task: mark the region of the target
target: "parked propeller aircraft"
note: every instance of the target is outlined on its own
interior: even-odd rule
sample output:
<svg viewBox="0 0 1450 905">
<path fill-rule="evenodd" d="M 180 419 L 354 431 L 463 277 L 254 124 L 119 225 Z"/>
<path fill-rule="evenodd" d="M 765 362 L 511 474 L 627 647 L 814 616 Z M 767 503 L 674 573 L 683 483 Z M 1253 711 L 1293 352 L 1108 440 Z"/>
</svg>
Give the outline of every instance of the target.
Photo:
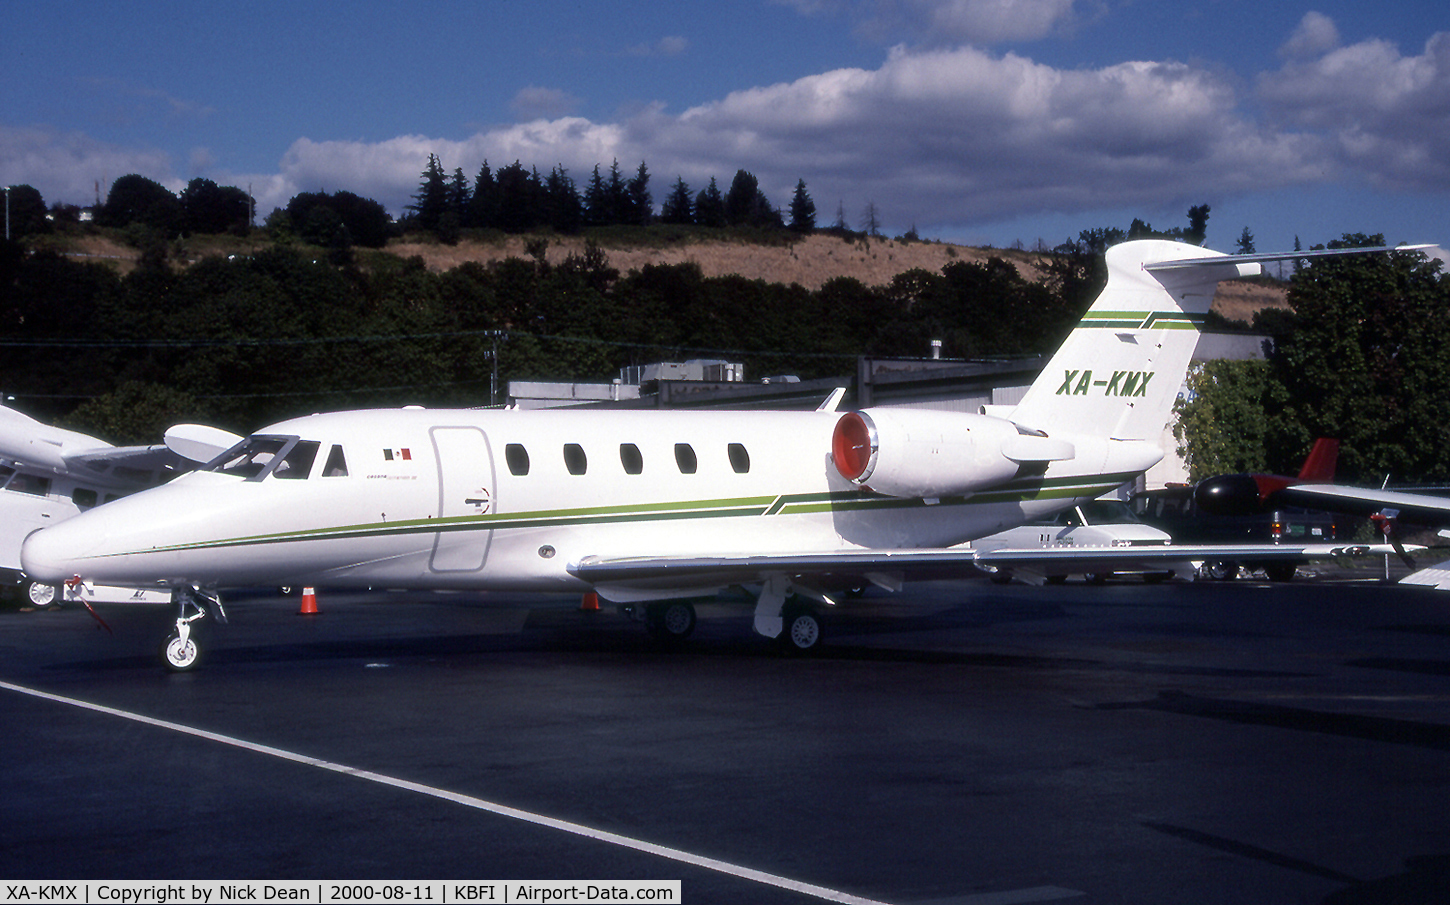
<svg viewBox="0 0 1450 905">
<path fill-rule="evenodd" d="M 1260 261 L 1305 257 L 1304 253 L 1234 257 L 1162 240 L 1139 240 L 1107 250 L 1108 284 L 1017 406 L 988 415 L 901 408 L 834 412 L 838 395 L 816 412 L 553 410 L 374 410 L 313 415 L 272 425 L 252 435 L 200 470 L 30 535 L 21 554 L 26 573 L 49 583 L 73 579 L 174 590 L 179 616 L 162 652 L 171 669 L 189 669 L 200 653 L 191 623 L 221 606 L 215 588 L 268 585 L 590 592 L 637 609 L 655 632 L 682 638 L 695 626 L 691 599 L 734 585 L 759 586 L 753 626 L 761 634 L 809 650 L 821 637 L 817 604 L 831 605 L 828 585 L 864 581 L 895 588 L 907 576 L 986 564 L 1087 572 L 1092 564 L 1194 559 L 1194 548 L 975 550 L 972 540 L 1098 497 L 1139 474 L 1163 457 L 1158 445 L 1219 280 L 1258 274 Z"/>
<path fill-rule="evenodd" d="M 1333 471 L 1333 456 L 1337 456 L 1338 441 L 1318 440 L 1310 458 L 1311 462 L 1319 454 L 1320 444 L 1332 444 L 1329 471 L 1313 473 L 1308 461 L 1298 478 L 1276 475 L 1250 474 L 1219 475 L 1205 480 L 1194 489 L 1195 502 L 1206 512 L 1232 516 L 1259 513 L 1284 505 L 1366 516 L 1374 520 L 1391 540 L 1395 521 L 1441 528 L 1440 535 L 1450 537 L 1450 497 L 1429 494 L 1360 487 L 1330 483 Z M 1399 582 L 1450 591 L 1450 560 L 1413 571 Z M 1416 565 L 1398 540 L 1394 538 L 1394 549 L 1413 570 Z"/>
<path fill-rule="evenodd" d="M 20 567 L 21 544 L 26 536 L 37 529 L 59 523 L 93 507 L 169 480 L 175 474 L 208 460 L 242 438 L 215 429 L 194 425 L 181 425 L 168 432 L 167 445 L 118 447 L 84 434 L 43 424 L 9 407 L 0 405 L 0 569 L 8 583 L 24 584 L 28 601 L 41 609 L 59 603 L 67 591 L 60 583 L 29 580 Z M 166 602 L 166 596 L 154 589 L 123 588 L 109 597 L 124 600 Z M 74 585 L 69 591 L 80 599 L 99 593 L 95 585 Z"/>
</svg>

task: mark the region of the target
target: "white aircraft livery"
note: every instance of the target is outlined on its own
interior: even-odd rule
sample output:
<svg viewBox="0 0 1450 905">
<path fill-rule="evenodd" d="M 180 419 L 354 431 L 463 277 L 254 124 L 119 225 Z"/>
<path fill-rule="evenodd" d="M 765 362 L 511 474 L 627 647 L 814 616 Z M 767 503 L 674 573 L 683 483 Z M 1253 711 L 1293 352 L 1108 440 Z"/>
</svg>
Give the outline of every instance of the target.
<svg viewBox="0 0 1450 905">
<path fill-rule="evenodd" d="M 23 570 L 37 580 L 173 589 L 181 611 L 164 655 L 173 669 L 188 668 L 198 654 L 188 626 L 210 605 L 209 589 L 262 585 L 595 592 L 612 602 L 638 605 L 655 631 L 683 636 L 695 625 L 688 599 L 739 584 L 761 586 L 753 620 L 758 632 L 809 649 L 820 635 L 814 610 L 788 603 L 793 594 L 827 604 L 832 582 L 865 580 L 892 587 L 908 572 L 988 560 L 966 542 L 1101 496 L 1144 471 L 1163 456 L 1157 446 L 1219 280 L 1258 274 L 1260 261 L 1307 255 L 1233 257 L 1169 241 L 1141 239 L 1108 250 L 1106 287 L 1016 407 L 989 415 L 897 408 L 803 412 L 559 410 L 372 410 L 313 415 L 272 425 L 247 438 L 203 469 L 36 532 L 23 544 Z"/>
</svg>

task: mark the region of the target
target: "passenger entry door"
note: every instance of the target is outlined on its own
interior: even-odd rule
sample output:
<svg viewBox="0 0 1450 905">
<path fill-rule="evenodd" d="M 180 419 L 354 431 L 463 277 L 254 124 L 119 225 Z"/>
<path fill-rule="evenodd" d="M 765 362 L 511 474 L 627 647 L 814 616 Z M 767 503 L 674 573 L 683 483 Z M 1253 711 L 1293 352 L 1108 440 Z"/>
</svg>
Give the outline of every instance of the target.
<svg viewBox="0 0 1450 905">
<path fill-rule="evenodd" d="M 490 447 L 483 431 L 475 427 L 434 427 L 430 431 L 438 466 L 440 530 L 436 533 L 430 567 L 433 572 L 469 572 L 481 570 L 486 560 L 491 538 L 488 522 L 477 517 L 492 513 L 496 504 L 491 495 L 494 487 L 494 471 Z"/>
</svg>

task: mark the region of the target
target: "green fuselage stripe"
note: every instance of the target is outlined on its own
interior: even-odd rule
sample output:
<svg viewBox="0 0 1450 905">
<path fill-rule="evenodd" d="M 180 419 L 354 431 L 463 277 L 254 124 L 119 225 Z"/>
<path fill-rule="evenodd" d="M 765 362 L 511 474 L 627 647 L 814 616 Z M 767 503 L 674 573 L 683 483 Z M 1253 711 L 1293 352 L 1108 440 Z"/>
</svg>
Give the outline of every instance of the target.
<svg viewBox="0 0 1450 905">
<path fill-rule="evenodd" d="M 1079 324 L 1079 328 L 1123 330 L 1148 329 L 1189 330 L 1199 329 L 1206 321 L 1206 315 L 1185 313 L 1180 311 L 1115 311 L 1089 311 Z"/>
<path fill-rule="evenodd" d="M 1131 479 L 1136 473 L 1051 478 L 1021 479 L 990 491 L 964 496 L 952 496 L 931 500 L 894 497 L 864 490 L 841 491 L 663 503 L 655 503 L 427 518 L 264 534 L 158 547 L 136 552 L 172 552 L 254 546 L 312 540 L 337 540 L 406 535 L 425 535 L 448 532 L 670 521 L 808 514 L 835 511 L 875 511 L 1007 504 L 1081 497 L 1095 497 Z"/>
</svg>

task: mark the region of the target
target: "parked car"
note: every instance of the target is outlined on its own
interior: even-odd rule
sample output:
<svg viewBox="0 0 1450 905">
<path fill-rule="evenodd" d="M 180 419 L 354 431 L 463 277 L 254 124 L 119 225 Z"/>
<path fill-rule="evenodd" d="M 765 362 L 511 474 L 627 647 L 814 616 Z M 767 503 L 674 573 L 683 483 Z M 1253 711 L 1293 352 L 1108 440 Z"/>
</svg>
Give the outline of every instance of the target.
<svg viewBox="0 0 1450 905">
<path fill-rule="evenodd" d="M 1132 510 L 1146 523 L 1166 531 L 1179 543 L 1198 544 L 1292 543 L 1297 544 L 1334 543 L 1353 534 L 1349 517 L 1319 511 L 1286 507 L 1266 512 L 1247 515 L 1223 516 L 1206 513 L 1195 504 L 1192 485 L 1174 485 L 1139 493 L 1131 499 Z M 1205 562 L 1200 571 L 1205 578 L 1232 579 L 1239 574 L 1241 564 L 1231 561 Z M 1296 559 L 1259 564 L 1271 581 L 1287 581 L 1293 579 L 1298 563 Z"/>
<path fill-rule="evenodd" d="M 984 550 L 1005 548 L 1060 547 L 1114 547 L 1169 544 L 1172 539 L 1167 532 L 1146 524 L 1136 516 L 1126 503 L 1118 500 L 1100 499 L 1065 510 L 1048 519 L 1006 530 L 974 542 L 972 546 Z M 1084 573 L 1085 579 L 1092 583 L 1103 583 L 1111 576 L 1140 576 L 1147 581 L 1161 581 L 1181 572 L 1191 578 L 1192 565 L 1184 563 L 1171 568 L 1159 567 L 1150 571 L 1136 570 Z M 999 567 L 989 575 L 993 581 L 1004 584 L 1012 579 L 1012 571 Z M 1069 575 L 1047 573 L 1046 580 L 1050 583 L 1064 582 Z"/>
</svg>

